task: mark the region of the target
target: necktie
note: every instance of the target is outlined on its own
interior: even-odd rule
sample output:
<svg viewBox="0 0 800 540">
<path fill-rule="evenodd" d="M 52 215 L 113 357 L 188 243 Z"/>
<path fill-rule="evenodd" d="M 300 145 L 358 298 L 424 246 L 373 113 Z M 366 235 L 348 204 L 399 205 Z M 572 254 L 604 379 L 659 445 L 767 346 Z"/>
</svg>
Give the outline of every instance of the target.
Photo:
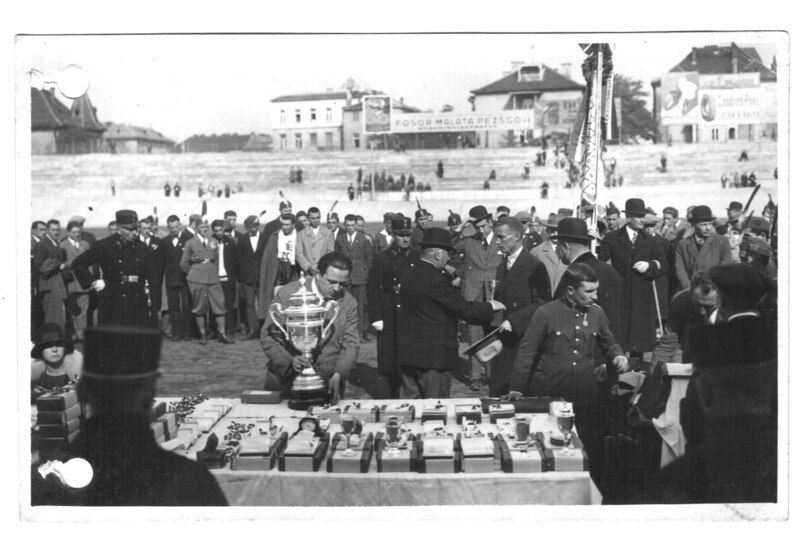
<svg viewBox="0 0 800 540">
<path fill-rule="evenodd" d="M 250 236 L 253 237 L 257 236 L 257 233 L 250 233 Z"/>
<path fill-rule="evenodd" d="M 504 255 L 504 256 L 506 268 L 508 270 L 510 270 L 511 266 L 511 260 L 509 255 L 508 254 Z"/>
<path fill-rule="evenodd" d="M 488 242 L 486 238 L 484 237 L 482 241 L 482 245 L 484 249 L 487 249 L 488 247 Z"/>
<path fill-rule="evenodd" d="M 635 244 L 638 234 L 638 232 L 637 231 L 633 231 L 631 235 L 631 241 L 634 245 Z"/>
</svg>

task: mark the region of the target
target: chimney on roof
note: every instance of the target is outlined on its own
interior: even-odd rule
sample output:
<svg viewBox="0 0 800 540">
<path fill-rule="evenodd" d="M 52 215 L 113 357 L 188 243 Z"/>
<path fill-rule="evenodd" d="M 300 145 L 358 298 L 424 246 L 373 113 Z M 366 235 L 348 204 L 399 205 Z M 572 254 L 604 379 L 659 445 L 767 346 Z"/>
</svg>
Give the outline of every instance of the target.
<svg viewBox="0 0 800 540">
<path fill-rule="evenodd" d="M 696 65 L 697 63 L 697 50 L 694 46 L 692 49 L 692 58 L 691 63 L 692 65 Z"/>
<path fill-rule="evenodd" d="M 777 62 L 776 57 L 774 54 L 770 68 L 773 72 L 777 73 Z"/>
<path fill-rule="evenodd" d="M 353 96 L 352 89 L 349 85 L 345 90 L 346 90 L 346 106 L 350 106 L 351 105 Z"/>
<path fill-rule="evenodd" d="M 518 71 L 521 66 L 525 64 L 524 63 L 523 61 L 512 61 L 511 66 L 512 64 L 512 71 L 514 72 Z"/>
<path fill-rule="evenodd" d="M 737 72 L 738 74 L 738 58 L 735 56 L 734 56 L 731 61 L 732 65 L 732 73 L 736 74 Z"/>
<path fill-rule="evenodd" d="M 561 74 L 566 77 L 571 79 L 571 69 L 572 71 L 571 63 L 562 63 L 561 66 Z"/>
</svg>

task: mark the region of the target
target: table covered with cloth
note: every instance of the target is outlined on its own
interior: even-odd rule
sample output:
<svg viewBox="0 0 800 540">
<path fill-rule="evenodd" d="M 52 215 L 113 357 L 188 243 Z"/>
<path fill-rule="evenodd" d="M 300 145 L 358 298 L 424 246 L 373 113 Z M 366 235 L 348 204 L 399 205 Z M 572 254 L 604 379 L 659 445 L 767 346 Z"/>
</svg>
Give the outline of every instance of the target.
<svg viewBox="0 0 800 540">
<path fill-rule="evenodd" d="M 231 505 L 248 506 L 404 506 L 427 505 L 578 505 L 601 504 L 602 497 L 587 472 L 504 473 L 499 471 L 488 473 L 396 473 L 378 472 L 374 453 L 367 473 L 327 473 L 324 465 L 316 472 L 291 472 L 275 469 L 263 471 L 232 470 L 230 464 L 212 471 Z M 239 399 L 230 399 L 231 410 L 184 453 L 191 459 L 196 459 L 197 451 L 203 449 L 210 433 L 216 433 L 221 442 L 233 421 L 243 424 L 272 417 L 274 422 L 290 435 L 295 432 L 304 412 L 289 409 L 286 402 L 279 404 L 242 404 Z M 429 400 L 402 401 L 416 406 L 417 418 L 408 427 L 417 431 L 421 428 L 420 414 L 424 405 L 434 405 L 438 402 L 447 407 L 446 431 L 457 434 L 462 427 L 456 423 L 454 404 L 480 404 L 478 399 Z M 345 400 L 336 405 L 343 408 L 357 402 L 362 408 L 402 403 L 390 400 Z M 547 428 L 548 414 L 537 414 L 532 416 L 531 432 Z M 497 429 L 485 414 L 479 427 L 484 434 L 497 433 Z M 363 423 L 364 432 L 383 432 L 383 423 Z M 333 433 L 341 431 L 340 425 L 333 420 L 327 430 Z M 175 399 L 159 398 L 170 403 Z"/>
</svg>

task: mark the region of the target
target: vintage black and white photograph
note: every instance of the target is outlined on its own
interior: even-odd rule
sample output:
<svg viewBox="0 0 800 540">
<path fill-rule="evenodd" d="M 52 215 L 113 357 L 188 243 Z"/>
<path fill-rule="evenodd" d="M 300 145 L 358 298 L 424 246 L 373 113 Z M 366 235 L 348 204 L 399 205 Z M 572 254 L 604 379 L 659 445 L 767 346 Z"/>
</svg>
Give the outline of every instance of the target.
<svg viewBox="0 0 800 540">
<path fill-rule="evenodd" d="M 30 227 L 30 266 L 19 255 L 18 314 L 20 520 L 25 521 L 168 520 L 173 509 L 194 520 L 338 518 L 379 520 L 387 516 L 468 516 L 478 508 L 535 521 L 581 515 L 580 520 L 640 516 L 689 519 L 781 521 L 788 517 L 788 277 L 789 33 L 773 30 L 594 33 L 503 32 L 339 33 L 17 34 L 15 44 L 18 222 Z"/>
</svg>

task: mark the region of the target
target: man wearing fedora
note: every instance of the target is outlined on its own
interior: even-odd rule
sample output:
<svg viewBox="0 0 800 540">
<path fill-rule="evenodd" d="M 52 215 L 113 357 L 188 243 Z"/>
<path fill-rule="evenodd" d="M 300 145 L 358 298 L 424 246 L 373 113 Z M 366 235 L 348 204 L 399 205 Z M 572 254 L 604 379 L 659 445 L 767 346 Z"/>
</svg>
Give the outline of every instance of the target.
<svg viewBox="0 0 800 540">
<path fill-rule="evenodd" d="M 121 210 L 115 213 L 119 233 L 97 241 L 90 249 L 76 257 L 72 264 L 72 270 L 81 287 L 98 291 L 98 325 L 152 326 L 148 308 L 148 296 L 146 292 L 146 283 L 160 283 L 156 265 L 152 264 L 150 251 L 138 237 L 139 224 L 136 212 L 131 210 Z M 102 279 L 96 278 L 91 271 L 92 265 L 99 265 L 102 271 Z"/>
<path fill-rule="evenodd" d="M 388 248 L 378 253 L 370 269 L 367 284 L 367 305 L 369 322 L 378 334 L 377 354 L 378 372 L 387 378 L 390 399 L 399 399 L 402 379 L 399 352 L 399 342 L 403 337 L 398 331 L 398 314 L 401 307 L 400 292 L 400 284 L 405 274 L 419 262 L 419 250 L 410 248 L 410 240 L 412 228 L 411 219 L 395 213 L 391 221 L 392 240 Z"/>
<path fill-rule="evenodd" d="M 460 318 L 472 324 L 488 323 L 493 318 L 493 311 L 505 308 L 499 301 L 468 301 L 461 297 L 444 270 L 451 255 L 455 250 L 451 245 L 449 231 L 439 228 L 430 228 L 425 233 L 422 240 L 420 262 L 408 271 L 400 281 L 400 310 L 398 318 L 399 336 L 404 337 L 399 342 L 398 350 L 402 369 L 402 383 L 403 397 L 408 399 L 433 398 L 450 398 L 451 371 L 456 367 L 458 359 L 457 323 Z"/>
<path fill-rule="evenodd" d="M 557 251 L 562 262 L 568 267 L 578 264 L 585 264 L 594 270 L 598 277 L 597 297 L 596 304 L 602 308 L 609 321 L 609 328 L 612 334 L 616 336 L 620 333 L 622 313 L 621 304 L 623 281 L 619 273 L 609 264 L 599 261 L 590 250 L 592 238 L 589 234 L 586 221 L 579 218 L 563 218 L 558 224 L 557 230 L 553 236 L 557 246 Z M 553 299 L 563 298 L 566 288 L 566 280 L 562 277 L 553 295 Z"/>
<path fill-rule="evenodd" d="M 623 279 L 620 332 L 616 337 L 622 347 L 632 357 L 632 364 L 636 369 L 644 353 L 652 351 L 656 341 L 657 316 L 652 281 L 666 271 L 666 256 L 655 239 L 643 232 L 643 219 L 646 214 L 646 205 L 642 199 L 632 198 L 625 202 L 626 223 L 624 227 L 607 233 L 598 247 L 597 256 L 599 260 L 610 263 Z"/>
<path fill-rule="evenodd" d="M 556 231 L 559 223 L 563 217 L 561 214 L 550 214 L 543 230 L 542 235 L 542 242 L 533 248 L 531 252 L 535 257 L 545 265 L 549 278 L 549 289 L 547 293 L 547 300 L 550 300 L 553 292 L 557 286 L 566 269 L 566 265 L 561 260 L 556 251 L 556 242 L 551 237 Z"/>
<path fill-rule="evenodd" d="M 155 329 L 112 326 L 86 328 L 84 371 L 78 383 L 79 400 L 87 406 L 87 419 L 74 443 L 54 458 L 64 463 L 73 458 L 81 458 L 88 462 L 92 474 L 89 483 L 83 487 L 68 487 L 53 473 L 42 476 L 35 466 L 32 472 L 31 505 L 103 506 L 227 506 L 226 498 L 213 476 L 203 465 L 163 449 L 155 441 L 149 422 L 159 371 L 161 333 Z"/>
<path fill-rule="evenodd" d="M 687 289 L 690 285 L 692 277 L 697 273 L 702 272 L 718 265 L 732 262 L 731 247 L 727 238 L 715 232 L 713 221 L 716 219 L 708 206 L 700 205 L 694 208 L 690 222 L 694 229 L 693 234 L 684 237 L 678 243 L 676 249 L 675 269 L 679 290 Z"/>
<path fill-rule="evenodd" d="M 493 232 L 493 218 L 484 205 L 479 205 L 469 209 L 469 218 L 461 225 L 471 224 L 476 231 L 474 235 L 466 237 L 455 245 L 456 253 L 452 258 L 458 260 L 458 276 L 461 280 L 461 290 L 463 298 L 468 301 L 482 302 L 491 300 L 490 281 L 496 279 L 497 268 L 501 263 L 503 258 L 499 244 Z M 485 368 L 475 360 L 470 360 L 470 368 L 471 390 L 476 391 L 480 390 L 482 374 Z M 475 343 L 484 337 L 484 330 L 482 326 L 468 324 L 466 331 L 469 343 Z"/>
</svg>

